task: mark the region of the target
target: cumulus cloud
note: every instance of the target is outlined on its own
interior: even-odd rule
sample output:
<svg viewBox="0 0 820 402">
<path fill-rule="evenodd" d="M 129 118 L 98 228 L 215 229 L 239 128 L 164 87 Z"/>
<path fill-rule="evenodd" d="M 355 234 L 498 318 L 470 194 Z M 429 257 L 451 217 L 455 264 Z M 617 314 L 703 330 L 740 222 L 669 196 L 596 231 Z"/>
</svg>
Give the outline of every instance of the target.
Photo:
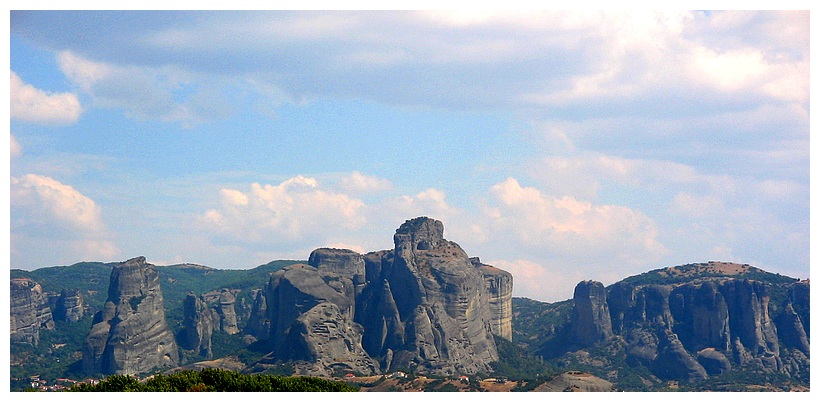
<svg viewBox="0 0 820 402">
<path fill-rule="evenodd" d="M 314 178 L 299 175 L 284 181 L 276 185 L 252 183 L 249 190 L 224 189 L 220 190 L 220 207 L 208 210 L 199 217 L 198 223 L 212 234 L 217 242 L 226 242 L 230 244 L 242 244 L 254 247 L 265 247 L 292 250 L 295 245 L 313 244 L 318 247 L 330 242 L 339 242 L 338 238 L 348 231 L 358 230 L 366 221 L 363 202 L 345 194 L 322 189 L 319 182 Z"/>
<path fill-rule="evenodd" d="M 62 93 L 48 93 L 24 82 L 15 72 L 11 70 L 10 77 L 10 119 L 31 123 L 49 125 L 67 125 L 76 123 L 79 119 L 83 109 L 76 94 L 66 92 Z"/>
<path fill-rule="evenodd" d="M 72 187 L 49 177 L 32 174 L 27 174 L 20 177 L 12 177 L 10 191 L 12 226 L 12 251 L 26 250 L 28 255 L 37 254 L 58 258 L 60 262 L 65 262 L 65 258 L 90 259 L 103 259 L 113 257 L 119 250 L 109 239 L 111 235 L 103 221 L 100 207 L 95 202 Z"/>
<path fill-rule="evenodd" d="M 342 178 L 340 184 L 342 189 L 347 192 L 364 193 L 381 192 L 392 189 L 393 187 L 392 183 L 386 179 L 374 176 L 366 175 L 357 171 L 355 171 Z"/>
<path fill-rule="evenodd" d="M 497 237 L 492 240 L 508 242 L 524 247 L 529 255 L 545 257 L 550 256 L 571 256 L 578 259 L 578 264 L 595 257 L 604 255 L 627 264 L 645 263 L 656 260 L 665 253 L 667 249 L 658 241 L 658 230 L 653 220 L 639 211 L 616 205 L 597 205 L 568 196 L 556 197 L 545 194 L 533 187 L 523 187 L 515 178 L 510 178 L 493 186 L 490 191 L 491 199 L 485 210 L 492 231 Z"/>
</svg>

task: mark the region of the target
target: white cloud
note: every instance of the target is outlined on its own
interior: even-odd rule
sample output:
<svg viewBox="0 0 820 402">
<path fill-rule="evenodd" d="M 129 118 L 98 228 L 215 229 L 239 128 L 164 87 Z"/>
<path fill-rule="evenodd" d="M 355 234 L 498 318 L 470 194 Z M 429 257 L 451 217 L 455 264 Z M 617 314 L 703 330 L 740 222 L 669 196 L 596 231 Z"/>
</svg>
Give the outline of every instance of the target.
<svg viewBox="0 0 820 402">
<path fill-rule="evenodd" d="M 445 222 L 452 222 L 457 220 L 457 218 L 461 213 L 460 209 L 449 204 L 445 192 L 441 190 L 433 188 L 429 188 L 412 196 L 405 195 L 388 199 L 383 202 L 378 208 L 381 212 L 380 214 L 398 219 L 399 223 L 412 217 L 425 216 Z"/>
<path fill-rule="evenodd" d="M 230 244 L 244 244 L 255 247 L 262 246 L 278 248 L 291 248 L 298 244 L 302 247 L 306 244 L 323 245 L 348 231 L 356 231 L 366 223 L 365 206 L 363 202 L 345 194 L 322 190 L 319 182 L 314 178 L 299 175 L 276 185 L 253 183 L 248 191 L 229 189 L 221 189 L 221 207 L 206 211 L 199 218 L 199 224 L 212 234 L 216 242 L 224 241 Z"/>
<path fill-rule="evenodd" d="M 497 107 L 525 111 L 542 110 L 545 105 L 589 115 L 608 115 L 614 107 L 625 107 L 638 114 L 653 115 L 660 108 L 675 108 L 676 104 L 698 105 L 698 114 L 708 114 L 739 103 L 763 104 L 772 101 L 808 102 L 808 12 L 741 12 L 569 11 L 533 10 L 508 12 L 480 10 L 419 12 L 324 12 L 178 13 L 175 19 L 165 19 L 148 12 L 141 16 L 154 22 L 150 26 L 121 24 L 110 27 L 110 35 L 98 42 L 47 36 L 51 29 L 37 39 L 54 42 L 74 53 L 64 53 L 63 62 L 83 65 L 65 68 L 74 81 L 103 100 L 111 87 L 114 75 L 129 88 L 148 83 L 161 93 L 180 82 L 171 72 L 187 71 L 191 83 L 213 73 L 263 82 L 292 99 L 312 99 L 322 97 L 369 99 L 392 105 L 443 106 L 458 109 Z M 46 16 L 42 18 L 14 19 L 13 32 L 23 33 L 29 24 L 63 24 L 77 30 L 75 16 Z M 176 107 L 164 118 L 191 119 L 183 107 Z M 99 63 L 93 67 L 78 60 L 77 53 Z M 481 81 L 480 89 L 470 84 Z"/>
<path fill-rule="evenodd" d="M 89 60 L 68 51 L 61 51 L 57 57 L 60 68 L 69 80 L 80 89 L 91 96 L 95 107 L 123 109 L 126 114 L 132 118 L 142 120 L 154 119 L 167 122 L 178 122 L 188 127 L 211 120 L 225 117 L 234 111 L 217 88 L 221 82 L 215 78 L 203 80 L 201 76 L 198 81 L 189 73 L 174 66 L 148 67 L 128 65 L 120 65 Z"/>
<path fill-rule="evenodd" d="M 14 135 L 10 135 L 10 158 L 13 159 L 22 155 L 23 151 L 22 147 L 16 139 Z"/>
<path fill-rule="evenodd" d="M 33 212 L 37 219 L 47 218 L 68 226 L 76 230 L 89 233 L 98 233 L 104 229 L 99 208 L 93 201 L 70 186 L 61 183 L 53 178 L 32 174 L 28 174 L 19 178 L 11 177 L 11 196 L 12 206 L 19 206 Z"/>
<path fill-rule="evenodd" d="M 634 265 L 656 260 L 668 250 L 658 241 L 658 231 L 653 220 L 639 211 L 616 205 L 597 205 L 568 196 L 558 198 L 545 194 L 533 187 L 522 187 L 515 178 L 510 178 L 493 186 L 490 193 L 491 199 L 485 210 L 493 235 L 489 242 L 497 241 L 523 248 L 524 255 L 546 257 L 560 256 L 577 258 L 576 265 L 606 255 L 614 261 Z"/>
<path fill-rule="evenodd" d="M 73 258 L 77 260 L 104 259 L 114 256 L 119 250 L 110 239 L 111 235 L 103 222 L 100 208 L 95 202 L 75 189 L 52 178 L 33 174 L 27 174 L 20 177 L 12 177 L 10 190 L 12 226 L 12 261 L 20 257 L 16 253 L 29 257 L 36 255 L 35 259 L 46 258 L 42 261 L 65 263 L 67 258 Z M 57 260 L 48 260 L 48 256 Z"/>
<path fill-rule="evenodd" d="M 77 123 L 83 110 L 76 95 L 71 93 L 48 93 L 24 82 L 15 72 L 11 70 L 10 75 L 10 119 L 37 124 L 52 125 L 67 125 Z"/>
<path fill-rule="evenodd" d="M 363 174 L 357 171 L 355 171 L 341 179 L 341 187 L 344 191 L 357 193 L 364 192 L 381 192 L 389 190 L 393 188 L 392 184 L 389 180 L 382 178 Z"/>
<path fill-rule="evenodd" d="M 518 297 L 525 297 L 540 301 L 553 302 L 562 301 L 571 298 L 575 286 L 581 281 L 591 279 L 601 281 L 601 277 L 591 278 L 586 276 L 590 273 L 575 269 L 570 271 L 565 264 L 555 264 L 551 270 L 542 264 L 527 260 L 493 260 L 486 263 L 509 272 L 513 275 L 513 296 Z"/>
</svg>

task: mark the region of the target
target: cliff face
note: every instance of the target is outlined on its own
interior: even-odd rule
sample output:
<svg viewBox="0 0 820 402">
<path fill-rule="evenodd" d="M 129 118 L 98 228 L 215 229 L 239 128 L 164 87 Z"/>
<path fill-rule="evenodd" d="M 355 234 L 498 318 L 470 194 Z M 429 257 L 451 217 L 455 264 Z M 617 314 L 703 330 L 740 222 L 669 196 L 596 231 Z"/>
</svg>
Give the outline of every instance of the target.
<svg viewBox="0 0 820 402">
<path fill-rule="evenodd" d="M 420 372 L 447 374 L 489 372 L 489 363 L 498 359 L 492 334 L 511 338 L 511 302 L 512 278 L 508 273 L 470 259 L 458 245 L 443 238 L 443 223 L 427 218 L 418 218 L 401 225 L 394 237 L 394 249 L 361 255 L 350 250 L 318 249 L 311 254 L 309 263 L 290 266 L 273 275 L 266 290 L 266 311 L 275 358 L 299 362 L 302 372 L 315 374 L 335 370 L 376 373 L 386 370 L 411 369 Z"/>
<path fill-rule="evenodd" d="M 10 285 L 10 316 L 11 320 L 10 326 L 11 342 L 29 343 L 35 345 L 39 344 L 40 334 L 40 329 L 54 329 L 54 323 L 47 296 L 43 291 L 41 285 L 28 279 L 12 279 Z"/>
<path fill-rule="evenodd" d="M 489 265 L 481 263 L 479 257 L 474 257 L 470 259 L 473 266 L 481 270 L 485 283 L 488 294 L 490 309 L 490 316 L 491 332 L 495 335 L 503 338 L 512 342 L 512 302 L 513 278 L 511 274 L 507 272 Z"/>
<path fill-rule="evenodd" d="M 601 283 L 589 281 L 580 283 L 576 288 L 572 333 L 574 341 L 584 346 L 601 345 L 610 340 L 617 344 L 621 341 L 629 363 L 646 365 L 660 379 L 695 381 L 725 372 L 735 367 L 743 367 L 775 373 L 798 375 L 801 370 L 808 368 L 809 344 L 808 333 L 797 310 L 808 311 L 808 300 L 803 297 L 807 283 L 794 283 L 790 288 L 786 304 L 777 308 L 781 310 L 776 321 L 771 318 L 771 284 L 753 280 L 727 277 L 700 278 L 667 285 L 657 284 L 632 285 L 626 282 L 619 282 L 605 290 Z"/>
<path fill-rule="evenodd" d="M 180 346 L 185 349 L 196 351 L 199 355 L 208 358 L 213 357 L 212 350 L 211 339 L 214 327 L 212 320 L 212 315 L 207 305 L 202 299 L 192 292 L 188 292 L 183 303 L 184 316 L 183 317 L 183 327 L 180 338 L 181 342 Z"/>
<path fill-rule="evenodd" d="M 108 297 L 103 309 L 95 315 L 92 328 L 86 339 L 83 355 L 83 368 L 88 373 L 119 374 L 133 374 L 146 372 L 158 367 L 175 367 L 178 363 L 178 352 L 174 335 L 169 329 L 165 320 L 165 313 L 158 275 L 152 264 L 146 264 L 144 257 L 139 257 L 115 265 L 112 270 L 109 286 Z"/>
<path fill-rule="evenodd" d="M 223 289 L 220 294 L 218 302 L 215 310 L 219 320 L 219 329 L 224 332 L 230 334 L 234 334 L 239 333 L 238 320 L 235 308 L 236 300 L 235 296 L 227 289 Z"/>
<path fill-rule="evenodd" d="M 86 312 L 86 306 L 81 292 L 76 289 L 69 290 L 67 289 L 63 289 L 56 301 L 56 304 L 53 313 L 53 317 L 55 321 L 66 322 L 76 322 L 83 318 Z"/>
<path fill-rule="evenodd" d="M 609 339 L 613 334 L 609 308 L 606 299 L 606 290 L 601 282 L 585 281 L 578 284 L 574 291 L 574 307 L 572 319 L 572 332 L 577 342 L 582 345 L 587 346 Z"/>
</svg>

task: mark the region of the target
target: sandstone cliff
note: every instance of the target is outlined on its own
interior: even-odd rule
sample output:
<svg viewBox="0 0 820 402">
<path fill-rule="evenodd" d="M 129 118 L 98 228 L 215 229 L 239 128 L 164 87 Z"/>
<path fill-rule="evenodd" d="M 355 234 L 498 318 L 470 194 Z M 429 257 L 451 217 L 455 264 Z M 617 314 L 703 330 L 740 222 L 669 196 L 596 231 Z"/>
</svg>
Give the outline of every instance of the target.
<svg viewBox="0 0 820 402">
<path fill-rule="evenodd" d="M 416 218 L 401 225 L 394 237 L 394 249 L 362 255 L 349 250 L 319 249 L 312 253 L 307 264 L 295 264 L 273 274 L 264 295 L 267 322 L 270 326 L 270 338 L 273 351 L 269 359 L 299 362 L 295 365 L 301 372 L 313 374 L 350 371 L 369 374 L 402 369 L 425 373 L 447 374 L 489 372 L 489 363 L 498 360 L 493 334 L 507 338 L 511 338 L 511 312 L 512 277 L 506 272 L 471 259 L 457 244 L 444 239 L 442 222 L 427 218 Z M 252 316 L 260 316 L 259 308 L 255 306 Z"/>
<path fill-rule="evenodd" d="M 147 372 L 159 367 L 175 367 L 179 359 L 175 337 L 166 324 L 163 298 L 158 275 L 152 264 L 147 264 L 144 257 L 138 257 L 115 265 L 111 273 L 107 300 L 103 309 L 95 315 L 92 328 L 86 339 L 83 355 L 83 368 L 88 373 L 119 374 L 134 374 Z"/>
<path fill-rule="evenodd" d="M 11 279 L 10 287 L 10 315 L 11 321 L 10 326 L 11 342 L 29 343 L 35 345 L 39 344 L 41 329 L 54 329 L 54 323 L 47 296 L 43 291 L 41 285 L 29 279 Z"/>
</svg>

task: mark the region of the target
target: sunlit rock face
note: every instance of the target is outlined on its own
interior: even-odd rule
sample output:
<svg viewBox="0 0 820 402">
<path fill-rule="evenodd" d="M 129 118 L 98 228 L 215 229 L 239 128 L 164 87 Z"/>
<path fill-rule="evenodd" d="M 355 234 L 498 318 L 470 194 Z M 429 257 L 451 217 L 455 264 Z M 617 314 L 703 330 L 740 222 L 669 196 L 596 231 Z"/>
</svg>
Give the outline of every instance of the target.
<svg viewBox="0 0 820 402">
<path fill-rule="evenodd" d="M 270 359 L 299 362 L 293 366 L 305 373 L 323 373 L 342 370 L 366 374 L 403 369 L 423 373 L 452 374 L 490 372 L 490 363 L 498 359 L 493 334 L 510 339 L 512 334 L 511 319 L 512 278 L 509 273 L 471 259 L 458 244 L 444 239 L 444 225 L 439 221 L 427 218 L 417 218 L 401 224 L 394 236 L 394 249 L 362 255 L 349 250 L 319 249 L 312 253 L 307 264 L 295 264 L 273 274 L 265 292 L 266 312 L 273 348 Z"/>
<path fill-rule="evenodd" d="M 178 351 L 174 335 L 167 326 L 159 277 L 153 265 L 146 263 L 145 257 L 138 257 L 115 265 L 112 270 L 107 300 L 103 309 L 95 315 L 92 328 L 86 339 L 83 354 L 83 368 L 88 373 L 117 374 L 135 374 L 147 372 L 159 367 L 174 367 L 178 365 Z"/>
<path fill-rule="evenodd" d="M 512 341 L 512 302 L 513 278 L 511 274 L 505 271 L 486 264 L 481 263 L 478 257 L 473 257 L 470 262 L 477 268 L 481 270 L 488 293 L 490 308 L 490 316 L 491 332 L 495 335 L 499 336 L 507 340 Z"/>
<path fill-rule="evenodd" d="M 797 375 L 808 366 L 810 349 L 807 320 L 809 316 L 808 281 L 795 282 L 779 289 L 778 306 L 772 306 L 772 285 L 762 281 L 732 277 L 731 274 L 751 270 L 749 266 L 727 263 L 712 262 L 667 268 L 654 274 L 669 283 L 650 283 L 632 284 L 627 281 L 618 282 L 605 289 L 599 282 L 585 281 L 578 284 L 575 291 L 571 341 L 584 347 L 593 345 L 624 349 L 628 363 L 644 365 L 662 380 L 698 381 L 740 367 L 751 368 L 757 371 Z M 776 321 L 771 318 L 772 311 L 778 312 Z"/>
<path fill-rule="evenodd" d="M 28 343 L 34 345 L 39 345 L 40 331 L 54 328 L 54 323 L 47 296 L 44 292 L 41 285 L 29 279 L 16 278 L 11 280 L 10 287 L 10 313 L 11 323 L 10 327 L 11 337 L 11 342 L 18 343 Z"/>
</svg>

